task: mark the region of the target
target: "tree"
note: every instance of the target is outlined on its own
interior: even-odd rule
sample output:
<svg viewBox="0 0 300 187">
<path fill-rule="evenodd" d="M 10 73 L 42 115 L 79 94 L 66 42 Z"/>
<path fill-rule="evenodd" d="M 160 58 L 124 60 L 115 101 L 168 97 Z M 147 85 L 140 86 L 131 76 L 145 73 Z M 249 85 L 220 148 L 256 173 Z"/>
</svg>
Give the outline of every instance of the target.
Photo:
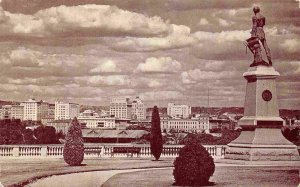
<svg viewBox="0 0 300 187">
<path fill-rule="evenodd" d="M 56 132 L 55 128 L 51 126 L 38 126 L 34 131 L 34 136 L 35 136 L 37 140 L 35 141 L 39 144 L 54 144 L 58 143 Z"/>
<path fill-rule="evenodd" d="M 163 146 L 163 140 L 161 132 L 160 122 L 160 118 L 158 108 L 157 106 L 154 106 L 152 113 L 151 127 L 150 144 L 151 152 L 152 154 L 155 158 L 157 160 L 159 159 L 162 152 Z"/>
<path fill-rule="evenodd" d="M 36 139 L 34 137 L 34 131 L 33 131 L 30 129 L 25 129 L 23 135 L 24 133 L 24 137 L 23 142 L 25 144 L 34 144 L 36 143 Z"/>
<path fill-rule="evenodd" d="M 66 142 L 64 146 L 63 153 L 63 155 L 65 162 L 71 166 L 77 166 L 81 164 L 84 158 L 84 145 L 82 136 L 82 132 L 81 127 L 76 117 L 71 121 L 71 123 L 66 136 Z"/>
<path fill-rule="evenodd" d="M 179 151 L 179 156 L 175 159 L 174 163 L 174 167 L 173 174 L 175 181 L 175 185 L 188 186 L 201 186 L 209 184 L 209 179 L 213 174 L 215 170 L 214 160 L 208 152 L 199 142 L 195 136 L 191 136 L 188 140 L 186 145 Z"/>
</svg>

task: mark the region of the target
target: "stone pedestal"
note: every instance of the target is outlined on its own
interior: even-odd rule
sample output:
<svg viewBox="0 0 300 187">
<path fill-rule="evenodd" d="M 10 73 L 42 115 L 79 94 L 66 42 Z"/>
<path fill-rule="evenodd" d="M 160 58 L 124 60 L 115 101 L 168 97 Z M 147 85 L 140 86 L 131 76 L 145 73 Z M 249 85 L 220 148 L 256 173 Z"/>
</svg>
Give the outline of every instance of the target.
<svg viewBox="0 0 300 187">
<path fill-rule="evenodd" d="M 299 160 L 299 154 L 297 148 L 297 146 L 290 142 L 282 135 L 281 131 L 284 121 L 279 116 L 276 87 L 276 78 L 281 75 L 271 66 L 257 65 L 259 66 L 250 67 L 243 75 L 247 81 L 244 109 L 244 117 L 239 120 L 238 124 L 242 129 L 241 135 L 229 144 L 225 155 L 225 159 L 233 159 L 254 161 L 257 160 Z"/>
</svg>

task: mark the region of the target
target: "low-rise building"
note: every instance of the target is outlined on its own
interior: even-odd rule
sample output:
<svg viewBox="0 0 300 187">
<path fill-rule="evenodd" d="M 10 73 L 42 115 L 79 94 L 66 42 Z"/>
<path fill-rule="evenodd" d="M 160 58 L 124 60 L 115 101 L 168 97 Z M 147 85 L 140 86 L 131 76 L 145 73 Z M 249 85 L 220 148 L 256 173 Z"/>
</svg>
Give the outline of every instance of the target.
<svg viewBox="0 0 300 187">
<path fill-rule="evenodd" d="M 47 125 L 49 121 L 50 122 L 54 120 L 54 117 L 43 117 L 45 118 L 41 118 L 41 122 L 43 125 Z"/>
<path fill-rule="evenodd" d="M 232 121 L 228 118 L 227 118 L 214 117 L 209 119 L 209 126 L 210 124 L 209 128 L 211 131 L 216 130 L 221 130 L 226 129 L 231 130 L 235 130 L 236 122 Z"/>
<path fill-rule="evenodd" d="M 84 140 L 84 142 L 93 143 L 129 143 L 134 142 L 139 140 L 145 135 L 149 134 L 150 133 L 144 130 L 109 130 L 89 129 L 83 129 L 82 132 Z"/>
<path fill-rule="evenodd" d="M 110 116 L 99 116 L 98 113 L 95 112 L 91 110 L 85 110 L 85 111 L 81 113 L 78 117 L 78 121 L 85 124 L 87 128 L 96 128 L 111 129 L 116 127 L 115 118 Z"/>
<path fill-rule="evenodd" d="M 54 120 L 47 122 L 47 125 L 45 126 L 50 126 L 54 127 L 57 133 L 62 132 L 63 134 L 67 134 L 67 132 L 71 122 L 71 119 L 66 119 L 62 120 Z"/>
<path fill-rule="evenodd" d="M 191 119 L 187 119 L 161 118 L 161 127 L 162 131 L 166 131 L 168 132 L 171 130 L 189 132 L 201 132 L 206 131 L 206 133 L 209 129 L 209 118 L 206 116 L 198 116 L 197 118 L 195 117 Z"/>
</svg>

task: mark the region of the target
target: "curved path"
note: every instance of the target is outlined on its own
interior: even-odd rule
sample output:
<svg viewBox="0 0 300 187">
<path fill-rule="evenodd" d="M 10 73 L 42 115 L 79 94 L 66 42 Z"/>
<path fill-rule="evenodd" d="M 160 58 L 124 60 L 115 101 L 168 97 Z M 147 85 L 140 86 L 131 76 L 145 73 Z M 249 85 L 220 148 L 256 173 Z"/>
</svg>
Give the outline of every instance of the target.
<svg viewBox="0 0 300 187">
<path fill-rule="evenodd" d="M 171 186 L 174 181 L 171 167 L 166 166 L 164 167 L 153 167 L 141 169 L 117 169 L 77 173 L 61 175 L 55 175 L 45 178 L 40 179 L 26 186 L 38 187 L 42 186 L 47 187 L 57 186 L 62 187 L 66 187 L 73 186 L 71 187 L 93 186 L 100 187 L 103 183 L 105 187 L 121 186 L 155 186 L 165 184 L 162 186 Z M 270 164 L 260 165 L 242 165 L 238 163 L 233 164 L 231 163 L 216 163 L 216 170 L 213 177 L 211 178 L 214 183 L 215 181 L 217 186 L 231 186 L 237 183 L 236 178 L 243 178 L 243 180 L 237 180 L 242 183 L 239 185 L 257 185 L 265 181 L 267 186 L 295 186 L 295 184 L 299 184 L 299 167 L 295 166 L 275 166 Z M 291 181 L 288 183 L 285 181 Z M 152 171 L 157 170 L 159 171 Z"/>
<path fill-rule="evenodd" d="M 33 183 L 28 184 L 27 186 L 30 187 L 54 187 L 52 186 L 67 187 L 71 186 L 74 187 L 80 187 L 85 186 L 87 187 L 92 186 L 99 187 L 104 183 L 110 178 L 117 174 L 133 172 L 136 172 L 148 170 L 163 169 L 169 168 L 170 167 L 166 167 L 164 168 L 158 168 L 136 169 L 115 170 L 99 171 L 87 172 L 79 173 L 75 173 L 63 175 L 56 175 L 41 179 L 40 179 Z"/>
</svg>

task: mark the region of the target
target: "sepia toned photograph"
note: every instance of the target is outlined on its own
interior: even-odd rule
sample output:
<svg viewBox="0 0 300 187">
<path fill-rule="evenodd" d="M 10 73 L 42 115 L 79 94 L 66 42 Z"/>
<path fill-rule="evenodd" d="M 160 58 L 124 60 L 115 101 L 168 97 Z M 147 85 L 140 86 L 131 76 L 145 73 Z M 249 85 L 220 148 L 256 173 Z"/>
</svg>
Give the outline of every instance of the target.
<svg viewBox="0 0 300 187">
<path fill-rule="evenodd" d="M 180 187 L 186 186 L 239 187 L 300 187 L 300 0 L 11 0 L 0 0 L 0 187 Z"/>
</svg>

